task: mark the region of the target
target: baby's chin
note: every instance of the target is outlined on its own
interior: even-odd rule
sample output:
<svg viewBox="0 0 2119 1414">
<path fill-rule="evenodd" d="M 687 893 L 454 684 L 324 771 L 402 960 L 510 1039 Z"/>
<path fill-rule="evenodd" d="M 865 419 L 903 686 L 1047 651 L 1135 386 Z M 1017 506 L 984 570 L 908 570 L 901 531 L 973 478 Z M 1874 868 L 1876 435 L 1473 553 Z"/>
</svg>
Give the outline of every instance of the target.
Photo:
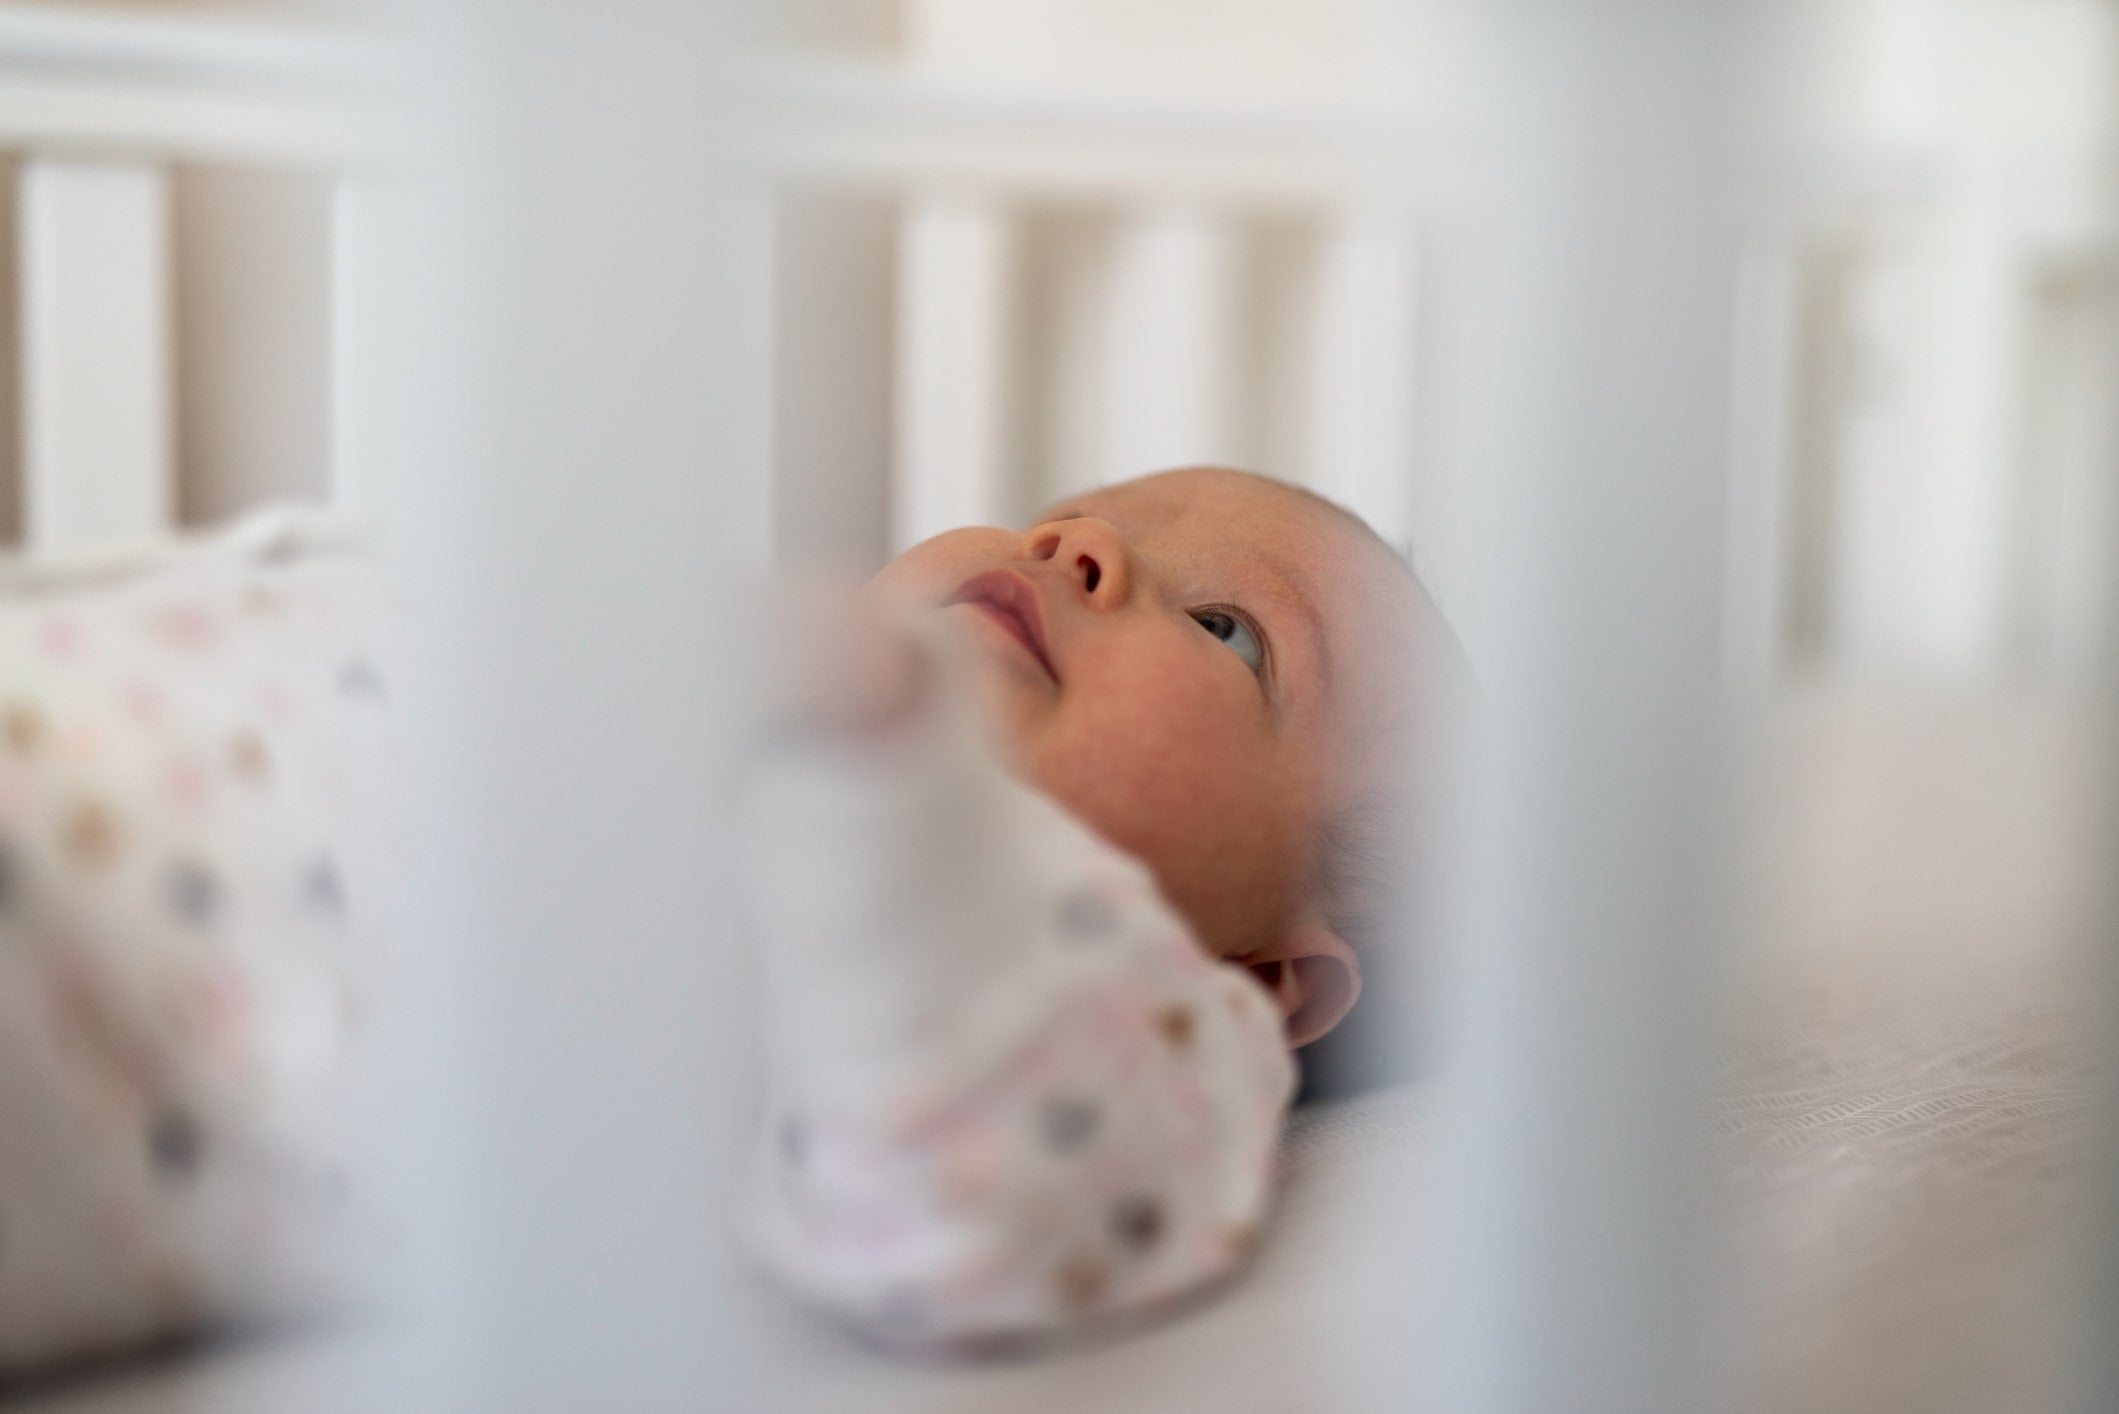
<svg viewBox="0 0 2119 1414">
<path fill-rule="evenodd" d="M 1051 712 L 1053 688 L 1048 682 L 1034 682 L 1022 664 L 1010 659 L 1011 649 L 995 641 L 976 617 L 981 611 L 974 605 L 930 606 L 917 612 L 933 626 L 951 654 L 950 674 L 964 687 L 977 727 L 1005 769 L 1034 786 L 1038 784 L 1033 768 L 1038 730 Z"/>
<path fill-rule="evenodd" d="M 936 633 L 952 650 L 951 674 L 967 686 L 977 724 L 1002 767 L 1032 788 L 1056 794 L 1040 765 L 1040 744 L 1048 735 L 1059 700 L 1057 687 L 1014 649 L 992 636 L 977 620 L 975 606 L 948 604 L 961 586 L 981 571 L 1013 565 L 1019 533 L 993 527 L 970 527 L 946 532 L 906 550 L 873 577 L 862 594 L 898 619 L 915 621 Z"/>
</svg>

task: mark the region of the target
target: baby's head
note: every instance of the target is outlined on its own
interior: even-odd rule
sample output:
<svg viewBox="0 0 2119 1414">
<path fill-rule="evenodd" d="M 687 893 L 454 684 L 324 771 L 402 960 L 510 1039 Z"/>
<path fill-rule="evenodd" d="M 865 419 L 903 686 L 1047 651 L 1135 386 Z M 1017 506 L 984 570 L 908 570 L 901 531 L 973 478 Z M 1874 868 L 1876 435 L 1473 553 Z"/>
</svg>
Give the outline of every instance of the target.
<svg viewBox="0 0 2119 1414">
<path fill-rule="evenodd" d="M 1429 600 L 1402 560 L 1357 517 L 1312 494 L 1260 476 L 1205 467 L 1162 473 L 1060 502 L 1027 531 L 967 527 L 911 548 L 877 576 L 877 591 L 942 608 L 946 620 L 974 642 L 979 684 L 1009 767 L 1151 868 L 1165 894 L 1215 954 L 1251 968 L 1281 1001 L 1293 1046 L 1330 1032 L 1360 994 L 1364 931 L 1390 908 L 1384 895 L 1398 870 L 1391 842 L 1408 810 L 1413 734 L 1424 730 L 1412 691 L 1430 650 L 1454 651 Z"/>
</svg>

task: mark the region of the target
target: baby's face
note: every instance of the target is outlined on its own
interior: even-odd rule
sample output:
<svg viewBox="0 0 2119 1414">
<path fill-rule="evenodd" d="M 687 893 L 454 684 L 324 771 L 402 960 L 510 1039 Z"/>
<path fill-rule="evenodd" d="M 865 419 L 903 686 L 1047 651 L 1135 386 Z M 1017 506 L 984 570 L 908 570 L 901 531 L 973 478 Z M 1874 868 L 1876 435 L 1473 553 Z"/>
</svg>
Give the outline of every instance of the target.
<svg viewBox="0 0 2119 1414">
<path fill-rule="evenodd" d="M 877 576 L 876 591 L 938 608 L 951 628 L 973 642 L 979 684 L 1010 767 L 1154 870 L 1165 892 L 1216 953 L 1239 961 L 1272 944 L 1309 903 L 1318 826 L 1354 791 L 1365 725 L 1386 692 L 1393 624 L 1402 630 L 1411 577 L 1363 528 L 1329 506 L 1265 479 L 1225 470 L 1166 472 L 1060 503 L 1026 533 L 989 527 L 950 531 L 909 550 Z"/>
</svg>

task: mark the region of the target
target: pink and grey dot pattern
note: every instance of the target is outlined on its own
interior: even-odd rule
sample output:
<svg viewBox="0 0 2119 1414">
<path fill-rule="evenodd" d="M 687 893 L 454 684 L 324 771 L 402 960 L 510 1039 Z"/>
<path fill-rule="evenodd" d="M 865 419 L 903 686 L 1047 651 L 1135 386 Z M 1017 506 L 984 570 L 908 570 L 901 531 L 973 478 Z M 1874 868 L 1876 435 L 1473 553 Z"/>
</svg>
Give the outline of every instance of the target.
<svg viewBox="0 0 2119 1414">
<path fill-rule="evenodd" d="M 1225 1275 L 1245 1256 L 1268 1202 L 1278 1135 L 1295 1077 L 1272 1000 L 1244 974 L 1209 961 L 1138 864 L 997 771 L 914 757 L 882 779 L 901 782 L 924 764 L 978 799 L 949 798 L 949 810 L 1014 827 L 995 877 L 930 880 L 937 909 L 1020 919 L 1021 934 L 972 947 L 1011 966 L 954 1007 L 933 996 L 913 1001 L 923 1022 L 898 1042 L 855 1058 L 804 1066 L 777 1081 L 760 1138 L 753 1231 L 762 1256 L 787 1285 L 877 1340 L 896 1345 L 982 1346 L 1037 1338 L 1149 1308 Z M 874 847 L 866 831 L 949 827 L 924 815 L 933 793 L 891 795 L 860 767 L 843 782 L 855 807 L 781 819 L 789 852 L 813 867 L 784 874 L 803 888 L 831 869 L 839 851 Z M 855 907 L 840 947 L 864 957 L 914 959 L 947 919 L 880 910 L 863 930 Z M 804 985 L 828 987 L 840 973 L 826 955 Z M 760 949 L 794 946 L 767 934 Z M 778 1038 L 801 1055 L 800 1036 Z"/>
<path fill-rule="evenodd" d="M 70 583 L 62 566 L 0 588 L 0 1377 L 221 1323 L 324 1303 L 372 1211 L 364 1202 L 360 1028 L 341 1000 L 367 991 L 381 962 L 375 934 L 352 926 L 392 873 L 384 796 L 395 755 L 380 690 L 346 690 L 348 663 L 379 685 L 385 614 L 376 571 L 364 553 L 303 553 L 296 534 L 273 556 L 229 542 L 181 545 L 118 576 L 99 569 Z M 304 784 L 323 774 L 364 787 L 327 803 Z"/>
</svg>

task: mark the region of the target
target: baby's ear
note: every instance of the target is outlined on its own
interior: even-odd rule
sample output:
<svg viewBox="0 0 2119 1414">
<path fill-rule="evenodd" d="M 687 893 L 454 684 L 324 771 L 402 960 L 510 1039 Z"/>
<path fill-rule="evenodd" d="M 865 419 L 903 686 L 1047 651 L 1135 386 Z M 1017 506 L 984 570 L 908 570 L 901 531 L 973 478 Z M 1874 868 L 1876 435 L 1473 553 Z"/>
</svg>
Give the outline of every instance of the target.
<svg viewBox="0 0 2119 1414">
<path fill-rule="evenodd" d="M 1273 994 L 1280 1008 L 1290 1049 L 1302 1047 L 1330 1032 L 1352 1007 L 1362 988 L 1359 961 L 1351 947 L 1322 921 L 1311 919 L 1294 924 L 1278 943 L 1246 959 L 1255 976 Z"/>
</svg>

